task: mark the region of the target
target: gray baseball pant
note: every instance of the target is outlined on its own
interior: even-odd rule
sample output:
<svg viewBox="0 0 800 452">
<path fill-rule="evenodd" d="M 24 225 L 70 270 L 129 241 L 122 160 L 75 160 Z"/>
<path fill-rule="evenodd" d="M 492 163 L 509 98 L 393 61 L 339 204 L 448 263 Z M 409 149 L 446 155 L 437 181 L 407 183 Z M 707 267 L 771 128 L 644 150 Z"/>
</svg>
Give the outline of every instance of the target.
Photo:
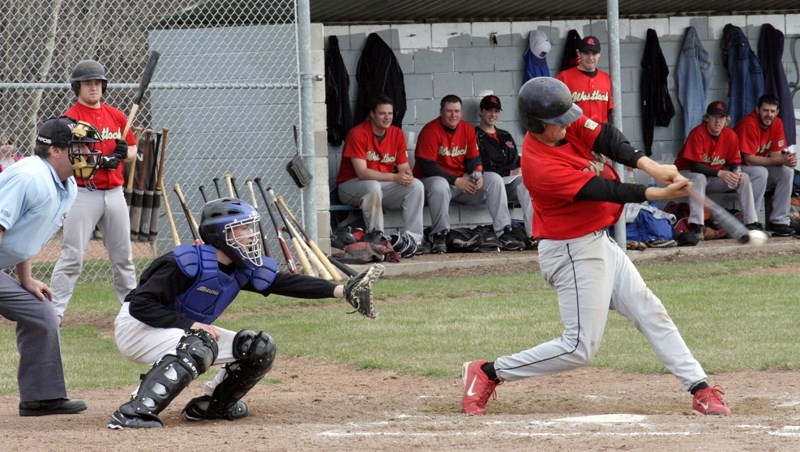
<svg viewBox="0 0 800 452">
<path fill-rule="evenodd" d="M 499 174 L 491 172 L 483 172 L 483 186 L 474 195 L 470 195 L 453 186 L 444 178 L 439 176 L 433 176 L 422 178 L 422 182 L 425 187 L 425 196 L 429 206 L 432 223 L 431 235 L 442 231 L 450 229 L 449 208 L 450 200 L 464 204 L 477 204 L 485 202 L 493 220 L 493 227 L 497 236 L 502 235 L 504 228 L 510 226 L 511 220 L 508 208 L 508 199 L 503 179 Z"/>
<path fill-rule="evenodd" d="M 423 210 L 425 198 L 423 185 L 421 181 L 415 178 L 410 185 L 404 186 L 394 182 L 370 180 L 353 179 L 338 185 L 339 199 L 344 203 L 361 209 L 366 224 L 369 230 L 385 231 L 383 208 L 402 210 L 405 231 L 419 244 L 423 242 Z"/>
</svg>

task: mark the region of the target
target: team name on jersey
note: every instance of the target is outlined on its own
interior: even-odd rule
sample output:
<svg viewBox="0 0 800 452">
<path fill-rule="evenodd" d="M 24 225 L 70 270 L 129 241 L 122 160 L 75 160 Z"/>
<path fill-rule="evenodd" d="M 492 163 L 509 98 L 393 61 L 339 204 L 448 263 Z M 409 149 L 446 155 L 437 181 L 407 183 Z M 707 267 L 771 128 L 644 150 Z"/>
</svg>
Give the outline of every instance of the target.
<svg viewBox="0 0 800 452">
<path fill-rule="evenodd" d="M 769 154 L 772 148 L 772 142 L 771 140 L 760 146 L 756 147 L 755 154 L 758 155 L 765 155 Z M 783 145 L 783 142 L 782 139 L 779 143 L 779 147 Z"/>
<path fill-rule="evenodd" d="M 214 290 L 206 287 L 205 286 L 201 286 L 196 289 L 196 290 L 202 292 L 208 293 L 212 295 L 219 295 L 219 291 Z"/>
<path fill-rule="evenodd" d="M 375 151 L 370 150 L 366 152 L 366 161 L 379 162 L 385 164 L 390 164 L 396 162 L 396 156 L 387 154 L 382 157 L 379 153 Z"/>
<path fill-rule="evenodd" d="M 111 132 L 108 127 L 106 127 L 99 131 L 101 136 L 102 140 L 111 140 L 122 139 L 121 132 L 119 129 L 115 132 Z"/>
<path fill-rule="evenodd" d="M 718 156 L 713 156 L 715 157 L 711 158 L 706 154 L 703 154 L 703 161 L 707 164 L 712 166 L 725 165 L 726 163 L 726 159 Z"/>
<path fill-rule="evenodd" d="M 594 90 L 593 92 L 589 93 L 582 91 L 572 92 L 572 98 L 574 103 L 585 101 L 599 101 L 608 102 L 609 98 L 608 91 L 604 94 L 598 90 Z"/>
<path fill-rule="evenodd" d="M 438 154 L 445 157 L 456 157 L 465 156 L 467 152 L 467 148 L 460 148 L 456 146 L 452 149 L 444 146 L 440 146 Z"/>
</svg>

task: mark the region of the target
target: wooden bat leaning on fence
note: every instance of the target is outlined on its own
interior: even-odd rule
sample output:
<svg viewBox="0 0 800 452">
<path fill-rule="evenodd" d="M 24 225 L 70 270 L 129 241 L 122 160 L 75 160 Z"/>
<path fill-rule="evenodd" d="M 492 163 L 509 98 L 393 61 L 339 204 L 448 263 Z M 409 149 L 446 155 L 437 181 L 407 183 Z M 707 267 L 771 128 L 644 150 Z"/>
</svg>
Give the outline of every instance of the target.
<svg viewBox="0 0 800 452">
<path fill-rule="evenodd" d="M 296 274 L 298 273 L 297 268 L 287 243 L 282 233 L 271 207 L 267 199 L 266 193 L 261 185 L 259 177 L 255 177 L 254 181 L 258 187 L 265 202 L 267 210 L 276 233 L 277 240 L 280 246 L 281 250 L 290 272 Z"/>
<path fill-rule="evenodd" d="M 280 213 L 281 217 L 294 240 L 296 240 L 308 259 L 319 274 L 320 277 L 329 281 L 334 280 L 334 276 L 330 272 L 324 265 L 308 244 L 300 235 L 289 220 L 285 217 L 288 215 L 288 209 L 285 204 L 280 204 L 272 189 L 269 189 L 268 191 L 276 208 Z M 287 211 L 286 216 L 283 212 Z"/>
<path fill-rule="evenodd" d="M 162 128 L 161 149 L 157 173 L 156 174 L 156 181 L 153 198 L 151 222 L 149 227 L 150 231 L 149 238 L 148 238 L 150 242 L 155 242 L 158 234 L 158 225 L 161 203 L 161 196 L 163 184 L 163 176 L 167 138 L 169 130 L 169 128 Z"/>
<path fill-rule="evenodd" d="M 182 192 L 180 184 L 176 183 L 174 186 L 174 190 L 177 195 L 185 216 L 189 225 L 191 233 L 193 237 L 195 244 L 203 243 L 199 236 L 199 231 L 198 226 Z"/>
<path fill-rule="evenodd" d="M 139 230 L 141 222 L 142 207 L 143 201 L 145 177 L 146 169 L 150 159 L 152 134 L 152 130 L 148 129 L 143 134 L 143 139 L 140 143 L 140 147 L 142 156 L 142 160 L 138 162 L 138 156 L 136 161 L 139 166 L 136 177 L 136 185 L 134 188 L 131 201 L 130 220 L 130 240 L 138 240 Z"/>
<path fill-rule="evenodd" d="M 150 156 L 147 166 L 143 170 L 146 181 L 142 201 L 141 219 L 138 236 L 138 240 L 142 242 L 149 241 L 151 219 L 154 201 L 154 193 L 157 174 L 157 162 L 161 140 L 161 132 L 155 132 L 155 143 L 151 149 Z"/>
<path fill-rule="evenodd" d="M 266 189 L 272 198 L 272 204 L 278 212 L 284 224 L 284 228 L 289 234 L 296 253 L 305 274 L 311 276 L 317 276 L 317 275 L 308 258 L 314 255 L 313 254 L 302 241 L 297 233 L 288 222 L 280 208 L 274 200 L 274 194 L 271 188 Z M 318 270 L 324 271 L 319 276 L 327 280 L 332 280 L 330 274 L 325 271 L 324 267 L 320 266 Z M 271 202 L 265 199 L 265 203 L 269 204 Z"/>
</svg>

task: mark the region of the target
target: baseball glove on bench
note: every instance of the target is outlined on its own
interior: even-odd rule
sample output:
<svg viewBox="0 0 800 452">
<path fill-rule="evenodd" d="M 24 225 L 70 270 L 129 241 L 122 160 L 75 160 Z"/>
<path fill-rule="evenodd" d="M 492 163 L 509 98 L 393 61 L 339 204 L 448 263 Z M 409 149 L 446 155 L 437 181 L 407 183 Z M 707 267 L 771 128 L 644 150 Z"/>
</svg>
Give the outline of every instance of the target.
<svg viewBox="0 0 800 452">
<path fill-rule="evenodd" d="M 374 264 L 361 273 L 353 277 L 346 283 L 344 288 L 345 300 L 356 309 L 352 313 L 357 312 L 367 317 L 372 319 L 376 318 L 377 314 L 374 307 L 372 296 L 372 285 L 383 273 L 385 269 L 382 264 Z"/>
</svg>

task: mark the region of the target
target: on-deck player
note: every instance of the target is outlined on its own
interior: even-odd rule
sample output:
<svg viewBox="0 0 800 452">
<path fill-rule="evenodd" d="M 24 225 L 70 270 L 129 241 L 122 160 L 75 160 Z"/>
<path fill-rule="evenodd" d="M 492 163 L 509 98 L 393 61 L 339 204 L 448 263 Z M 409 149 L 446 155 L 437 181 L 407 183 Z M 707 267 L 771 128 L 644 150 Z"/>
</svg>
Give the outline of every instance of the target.
<svg viewBox="0 0 800 452">
<path fill-rule="evenodd" d="M 587 36 L 581 42 L 579 49 L 579 64 L 575 66 L 560 72 L 556 77 L 567 85 L 572 94 L 572 100 L 581 108 L 585 115 L 596 122 L 603 123 L 608 122 L 613 106 L 611 83 L 609 74 L 596 68 L 600 58 L 601 46 L 596 36 Z"/>
<path fill-rule="evenodd" d="M 482 360 L 465 363 L 463 369 L 462 411 L 471 415 L 482 415 L 489 398 L 501 382 L 562 372 L 590 363 L 599 350 L 609 310 L 614 309 L 627 318 L 644 334 L 663 363 L 693 395 L 693 411 L 698 414 L 728 415 L 730 411 L 721 398 L 722 390 L 708 385 L 704 371 L 692 355 L 661 302 L 648 288 L 630 259 L 608 234 L 606 229 L 620 217 L 624 203 L 687 196 L 691 183 L 672 165 L 659 165 L 631 146 L 619 130 L 608 124 L 600 124 L 582 115 L 581 109 L 572 102 L 569 90 L 562 82 L 550 77 L 537 77 L 525 83 L 519 93 L 519 117 L 528 132 L 524 138 L 522 162 L 523 178 L 534 202 L 534 234 L 541 239 L 538 250 L 542 277 L 556 289 L 564 330 L 561 337 L 512 355 L 499 357 L 493 363 Z M 649 187 L 642 185 L 621 183 L 608 158 L 645 171 L 666 187 Z"/>
</svg>

